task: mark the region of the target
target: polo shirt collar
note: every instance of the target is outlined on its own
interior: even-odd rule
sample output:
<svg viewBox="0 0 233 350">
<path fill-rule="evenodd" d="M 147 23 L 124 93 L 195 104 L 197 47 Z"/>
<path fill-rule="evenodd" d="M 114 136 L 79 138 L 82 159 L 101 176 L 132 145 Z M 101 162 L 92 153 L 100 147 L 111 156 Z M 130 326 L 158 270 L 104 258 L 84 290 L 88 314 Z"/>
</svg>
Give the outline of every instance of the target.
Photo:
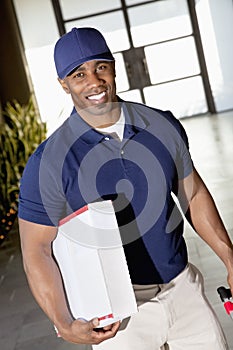
<svg viewBox="0 0 233 350">
<path fill-rule="evenodd" d="M 76 111 L 75 107 L 74 107 L 68 121 L 72 133 L 75 133 L 76 137 L 81 139 L 84 142 L 88 144 L 97 144 L 103 141 L 106 135 L 104 135 L 89 126 L 81 117 Z M 126 102 L 118 97 L 118 100 L 121 105 L 125 118 L 125 123 L 124 138 L 128 139 L 133 137 L 136 134 L 147 127 L 147 124 L 138 112 L 131 102 Z"/>
</svg>

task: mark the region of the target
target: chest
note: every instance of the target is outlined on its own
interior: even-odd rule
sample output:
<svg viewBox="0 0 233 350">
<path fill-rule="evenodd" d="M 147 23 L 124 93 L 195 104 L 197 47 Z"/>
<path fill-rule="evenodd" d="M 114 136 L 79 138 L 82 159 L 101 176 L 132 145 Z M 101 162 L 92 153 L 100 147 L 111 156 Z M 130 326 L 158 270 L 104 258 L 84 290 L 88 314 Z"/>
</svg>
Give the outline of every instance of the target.
<svg viewBox="0 0 233 350">
<path fill-rule="evenodd" d="M 137 213 L 145 204 L 148 197 L 157 199 L 165 196 L 172 191 L 173 186 L 176 181 L 176 167 L 171 155 L 161 142 L 155 138 L 151 139 L 142 136 L 133 138 L 121 143 L 115 140 L 110 140 L 99 143 L 94 146 L 90 145 L 82 146 L 79 144 L 74 145 L 65 160 L 63 170 L 63 190 L 72 209 L 76 210 L 87 203 L 104 198 L 110 199 L 122 192 L 133 205 Z"/>
</svg>

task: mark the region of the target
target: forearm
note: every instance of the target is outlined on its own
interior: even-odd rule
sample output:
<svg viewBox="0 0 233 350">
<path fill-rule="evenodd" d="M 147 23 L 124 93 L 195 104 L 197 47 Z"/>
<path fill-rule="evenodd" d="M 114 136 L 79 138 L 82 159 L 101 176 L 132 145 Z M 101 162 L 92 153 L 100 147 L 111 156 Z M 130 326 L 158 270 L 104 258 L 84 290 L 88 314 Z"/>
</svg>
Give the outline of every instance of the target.
<svg viewBox="0 0 233 350">
<path fill-rule="evenodd" d="M 31 253 L 24 257 L 24 264 L 25 270 L 28 280 L 30 287 L 35 298 L 39 305 L 57 328 L 60 332 L 64 333 L 69 327 L 73 320 L 73 319 L 67 307 L 66 298 L 64 293 L 63 286 L 59 270 L 54 260 L 50 254 L 41 251 L 38 253 Z"/>
<path fill-rule="evenodd" d="M 228 272 L 233 274 L 233 253 L 232 244 L 222 220 L 220 216 L 212 196 L 195 168 L 192 173 L 180 182 L 179 193 L 179 200 L 186 217 L 194 229 L 200 236 L 214 251 L 220 258 L 226 266 L 228 270 Z"/>
<path fill-rule="evenodd" d="M 74 320 L 68 309 L 65 293 L 63 288 L 63 284 L 59 269 L 52 255 L 51 245 L 57 234 L 57 228 L 55 227 L 36 224 L 20 219 L 19 220 L 19 225 L 22 251 L 25 271 L 29 282 L 30 287 L 35 298 L 40 306 L 57 328 L 61 336 L 66 340 L 73 343 L 82 344 L 98 344 L 105 340 L 114 337 L 119 328 L 120 323 L 116 322 L 106 329 L 95 331 L 95 329 L 99 324 L 98 317 L 88 321 L 83 321 L 79 319 Z"/>
<path fill-rule="evenodd" d="M 233 249 L 231 241 L 217 209 L 213 199 L 207 189 L 205 187 L 199 191 L 192 199 L 189 205 L 189 214 L 190 222 L 195 230 L 200 236 L 213 250 L 220 258 L 226 266 L 229 273 L 233 274 Z"/>
</svg>

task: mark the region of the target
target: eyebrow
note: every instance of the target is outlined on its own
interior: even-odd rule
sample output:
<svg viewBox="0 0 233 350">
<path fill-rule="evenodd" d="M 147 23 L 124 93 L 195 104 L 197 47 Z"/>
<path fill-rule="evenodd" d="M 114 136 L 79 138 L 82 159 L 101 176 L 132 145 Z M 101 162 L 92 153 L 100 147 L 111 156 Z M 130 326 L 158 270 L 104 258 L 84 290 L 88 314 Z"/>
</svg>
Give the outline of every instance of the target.
<svg viewBox="0 0 233 350">
<path fill-rule="evenodd" d="M 81 68 L 82 65 L 79 66 L 74 68 L 67 76 L 70 76 L 76 72 L 76 71 L 81 70 L 85 70 L 85 68 Z"/>
<path fill-rule="evenodd" d="M 110 63 L 110 61 L 102 60 L 96 60 L 95 65 L 95 67 L 99 65 L 100 64 L 106 64 Z M 86 70 L 86 68 L 82 66 L 86 63 L 84 63 L 80 65 L 81 66 L 76 67 L 74 71 L 82 69 L 80 70 Z"/>
<path fill-rule="evenodd" d="M 83 66 L 84 64 L 84 63 L 80 65 L 72 70 L 68 75 L 69 76 L 78 71 L 84 71 L 87 69 Z M 112 61 L 100 60 L 96 60 L 96 62 L 95 66 L 97 66 L 97 65 L 105 63 L 106 64 L 107 62 L 107 64 L 111 62 Z"/>
<path fill-rule="evenodd" d="M 83 65 L 79 65 L 81 66 L 76 67 L 74 71 L 72 72 L 75 72 L 80 70 L 84 71 L 82 70 L 86 70 L 85 66 L 84 68 Z"/>
</svg>

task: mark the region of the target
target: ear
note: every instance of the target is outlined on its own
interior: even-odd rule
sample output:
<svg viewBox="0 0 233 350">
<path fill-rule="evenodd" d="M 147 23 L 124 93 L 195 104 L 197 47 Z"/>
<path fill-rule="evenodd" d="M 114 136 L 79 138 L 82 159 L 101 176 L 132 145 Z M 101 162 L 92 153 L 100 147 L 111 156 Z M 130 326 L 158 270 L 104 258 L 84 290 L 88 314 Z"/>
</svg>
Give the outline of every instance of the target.
<svg viewBox="0 0 233 350">
<path fill-rule="evenodd" d="M 70 90 L 65 80 L 63 79 L 58 78 L 58 80 L 62 87 L 64 91 L 68 94 L 70 94 Z"/>
<path fill-rule="evenodd" d="M 112 64 L 113 71 L 114 75 L 115 78 L 116 76 L 116 70 L 115 65 L 115 61 L 113 61 Z"/>
</svg>

